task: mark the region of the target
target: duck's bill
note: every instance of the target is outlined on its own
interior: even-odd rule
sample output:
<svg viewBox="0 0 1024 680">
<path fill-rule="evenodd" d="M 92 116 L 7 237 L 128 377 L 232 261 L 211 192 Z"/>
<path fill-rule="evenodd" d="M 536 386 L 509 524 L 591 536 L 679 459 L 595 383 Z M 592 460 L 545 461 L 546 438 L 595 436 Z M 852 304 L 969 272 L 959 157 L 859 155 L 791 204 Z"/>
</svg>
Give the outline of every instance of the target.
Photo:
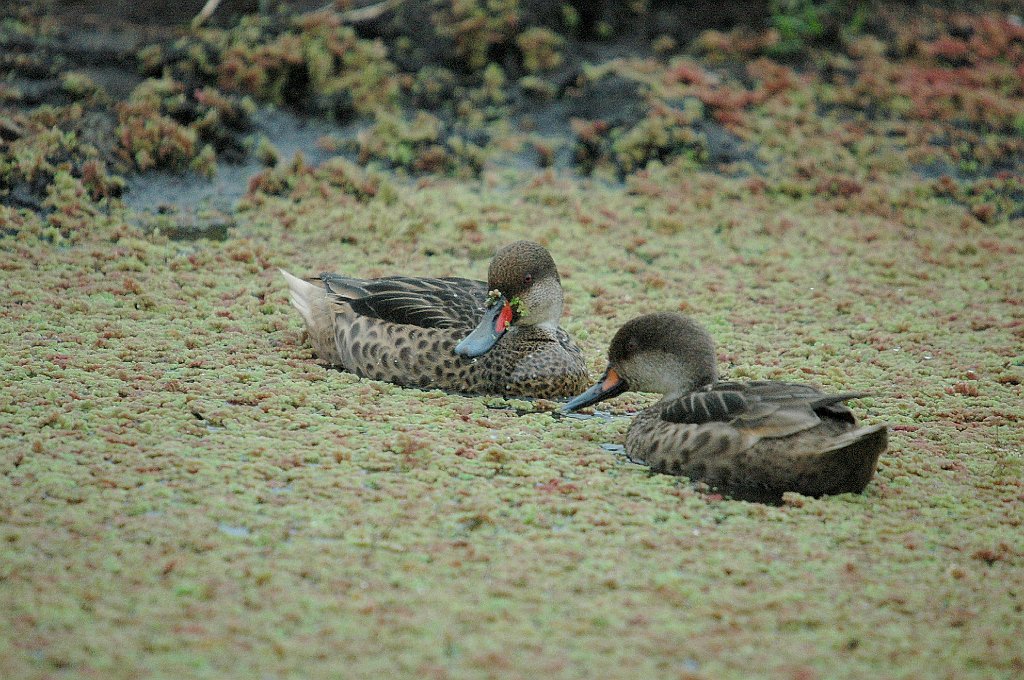
<svg viewBox="0 0 1024 680">
<path fill-rule="evenodd" d="M 502 296 L 498 301 L 486 310 L 477 327 L 455 347 L 455 354 L 471 358 L 481 356 L 490 350 L 507 331 L 513 316 L 512 305 Z"/>
<path fill-rule="evenodd" d="M 613 368 L 609 367 L 600 381 L 586 391 L 567 402 L 561 409 L 564 412 L 568 413 L 616 396 L 627 390 L 627 382 L 621 378 Z"/>
</svg>

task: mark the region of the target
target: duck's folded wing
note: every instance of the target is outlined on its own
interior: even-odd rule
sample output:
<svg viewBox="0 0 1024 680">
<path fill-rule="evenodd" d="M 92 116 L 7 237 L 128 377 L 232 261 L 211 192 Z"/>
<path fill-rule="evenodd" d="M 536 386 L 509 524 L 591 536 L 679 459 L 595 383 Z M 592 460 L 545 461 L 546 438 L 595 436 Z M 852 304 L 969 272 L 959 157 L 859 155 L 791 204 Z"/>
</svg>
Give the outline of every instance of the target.
<svg viewBox="0 0 1024 680">
<path fill-rule="evenodd" d="M 334 274 L 321 274 L 319 278 L 332 298 L 349 306 L 355 313 L 398 324 L 414 325 L 426 328 L 456 328 L 470 330 L 476 326 L 487 294 L 485 282 L 459 278 L 431 278 L 391 277 L 375 279 L 355 279 Z"/>
<path fill-rule="evenodd" d="M 668 422 L 692 424 L 726 423 L 735 428 L 747 431 L 760 437 L 783 437 L 817 425 L 823 416 L 846 420 L 849 412 L 841 402 L 861 395 L 856 393 L 826 394 L 811 386 L 779 382 L 761 381 L 749 383 L 720 383 L 710 390 L 694 392 L 677 398 L 662 408 L 661 417 Z"/>
<path fill-rule="evenodd" d="M 752 446 L 759 438 L 757 434 L 733 426 L 724 422 L 688 423 L 673 423 L 667 429 L 664 423 L 642 425 L 638 422 L 627 432 L 626 445 L 627 455 L 632 462 L 649 465 L 656 471 L 689 476 L 695 479 L 704 479 L 710 472 L 709 464 L 716 466 L 734 459 Z"/>
</svg>

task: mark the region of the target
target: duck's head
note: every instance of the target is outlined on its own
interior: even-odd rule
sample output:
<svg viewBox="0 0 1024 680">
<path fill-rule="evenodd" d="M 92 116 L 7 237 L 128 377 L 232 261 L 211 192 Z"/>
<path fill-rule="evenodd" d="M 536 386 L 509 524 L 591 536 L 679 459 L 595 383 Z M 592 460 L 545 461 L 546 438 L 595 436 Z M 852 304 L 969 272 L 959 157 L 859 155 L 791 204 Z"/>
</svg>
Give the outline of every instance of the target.
<svg viewBox="0 0 1024 680">
<path fill-rule="evenodd" d="M 635 318 L 622 326 L 611 341 L 608 357 L 608 368 L 598 383 L 566 404 L 562 410 L 568 412 L 602 401 L 627 391 L 660 393 L 669 397 L 681 395 L 717 382 L 717 364 L 714 343 L 709 333 L 695 321 L 681 314 L 666 312 L 648 314 Z"/>
<path fill-rule="evenodd" d="M 474 357 L 484 354 L 513 326 L 540 326 L 556 331 L 563 307 L 563 294 L 556 266 L 549 252 L 539 244 L 526 240 L 515 242 L 500 249 L 491 261 L 488 273 L 488 287 L 490 294 L 486 302 L 486 309 L 477 328 L 456 347 L 455 352 L 463 356 Z"/>
</svg>

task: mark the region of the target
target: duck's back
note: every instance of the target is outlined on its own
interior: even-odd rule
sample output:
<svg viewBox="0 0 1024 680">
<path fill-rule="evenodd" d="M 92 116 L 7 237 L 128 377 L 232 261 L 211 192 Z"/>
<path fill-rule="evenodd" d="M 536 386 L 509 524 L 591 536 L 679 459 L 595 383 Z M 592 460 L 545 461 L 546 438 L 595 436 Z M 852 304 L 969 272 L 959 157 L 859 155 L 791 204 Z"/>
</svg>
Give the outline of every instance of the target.
<svg viewBox="0 0 1024 680">
<path fill-rule="evenodd" d="M 428 328 L 442 328 L 468 332 L 474 328 L 482 312 L 487 293 L 486 282 L 455 277 L 437 278 L 424 278 L 399 276 L 370 279 L 359 279 L 328 273 L 324 273 L 310 281 L 325 288 L 326 293 L 339 303 L 347 305 L 352 314 L 390 323 Z"/>
</svg>

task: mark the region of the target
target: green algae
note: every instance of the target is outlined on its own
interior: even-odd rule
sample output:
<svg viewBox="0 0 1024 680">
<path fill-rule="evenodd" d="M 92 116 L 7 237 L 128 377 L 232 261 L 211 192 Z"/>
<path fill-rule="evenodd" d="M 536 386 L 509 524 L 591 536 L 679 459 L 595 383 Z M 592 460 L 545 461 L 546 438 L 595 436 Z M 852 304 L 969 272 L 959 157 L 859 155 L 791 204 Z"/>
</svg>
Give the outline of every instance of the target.
<svg viewBox="0 0 1024 680">
<path fill-rule="evenodd" d="M 493 188 L 449 182 L 395 190 L 392 201 L 299 182 L 290 196 L 264 196 L 240 213 L 230 239 L 188 243 L 135 235 L 115 221 L 60 249 L 25 232 L 4 239 L 3 397 L 3 628 L 10 645 L 1 658 L 5 676 L 183 674 L 212 677 L 246 671 L 328 678 L 343 661 L 350 674 L 582 677 L 610 667 L 635 675 L 735 676 L 757 667 L 767 676 L 853 676 L 916 672 L 986 677 L 1019 673 L 1021 559 L 1020 384 L 1000 381 L 1019 362 L 1019 224 L 1001 219 L 967 230 L 945 217 L 948 204 L 924 191 L 905 198 L 929 230 L 893 225 L 855 210 L 822 212 L 818 201 L 744 192 L 744 181 L 686 171 L 687 187 L 652 175 L 663 196 L 552 178 L 559 190 L 549 195 L 529 177 Z M 581 339 L 595 375 L 603 366 L 604 342 L 621 322 L 644 309 L 685 308 L 714 330 L 727 374 L 802 380 L 873 393 L 854 406 L 867 422 L 893 422 L 892 445 L 866 494 L 816 500 L 793 496 L 779 509 L 706 497 L 677 478 L 651 475 L 599 446 L 621 441 L 629 419 L 554 419 L 542 408 L 521 416 L 497 402 L 391 386 L 320 368 L 310 356 L 276 270 L 483 275 L 490 251 L 520 236 L 541 239 L 553 250 L 567 291 L 567 328 Z M 672 211 L 681 227 L 634 242 L 643 215 Z M 616 414 L 642 407 L 649 398 L 630 395 L 609 405 Z M 459 220 L 476 215 L 480 244 L 467 244 Z"/>
</svg>

